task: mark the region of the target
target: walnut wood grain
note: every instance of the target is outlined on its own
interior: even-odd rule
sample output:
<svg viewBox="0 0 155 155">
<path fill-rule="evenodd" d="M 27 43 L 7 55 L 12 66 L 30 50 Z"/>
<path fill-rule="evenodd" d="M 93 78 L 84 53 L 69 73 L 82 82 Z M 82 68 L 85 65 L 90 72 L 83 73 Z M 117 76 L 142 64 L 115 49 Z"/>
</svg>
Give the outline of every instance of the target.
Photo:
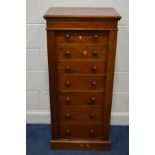
<svg viewBox="0 0 155 155">
<path fill-rule="evenodd" d="M 62 59 L 66 60 L 69 61 L 67 60 L 78 59 L 84 59 L 84 60 L 88 59 L 95 60 L 99 59 L 103 60 L 106 59 L 108 49 L 107 51 L 107 44 L 103 44 L 99 46 L 96 46 L 96 44 L 82 45 L 84 44 L 60 44 L 58 45 L 57 46 L 57 50 L 58 60 L 60 61 Z"/>
<path fill-rule="evenodd" d="M 56 35 L 56 40 L 57 44 L 60 43 L 102 43 L 106 44 L 108 41 L 108 31 L 58 31 Z"/>
<path fill-rule="evenodd" d="M 57 88 L 58 90 L 57 85 L 57 78 L 56 74 L 57 76 L 56 58 L 57 58 L 56 54 L 55 50 L 56 52 L 55 46 L 56 48 L 55 43 L 55 32 L 53 31 L 51 31 L 47 33 L 47 38 L 48 54 L 48 60 L 49 76 L 49 82 L 50 98 L 50 110 L 52 115 L 51 120 L 52 125 L 53 123 L 52 128 L 52 139 L 57 139 L 59 138 L 58 135 L 59 128 L 58 127 L 59 118 L 58 111 L 59 108 L 57 102 Z"/>
<path fill-rule="evenodd" d="M 94 76 L 92 75 L 85 77 L 84 75 L 82 76 L 83 75 L 77 76 L 79 75 L 75 76 L 70 76 L 60 75 L 58 78 L 58 89 L 61 90 L 88 90 L 86 89 L 91 90 L 104 90 L 105 88 L 105 77 L 104 75 L 96 76 L 98 75 Z"/>
<path fill-rule="evenodd" d="M 110 150 L 111 148 L 111 143 L 110 141 L 94 140 L 95 139 L 91 140 L 85 139 L 86 140 L 80 139 L 82 140 L 77 139 L 77 140 L 60 139 L 61 140 L 52 140 L 51 143 L 51 148 L 56 150 L 62 148 L 60 149 L 67 150 Z"/>
<path fill-rule="evenodd" d="M 60 122 L 63 123 L 70 123 L 68 124 L 73 123 L 73 124 L 76 123 L 96 123 L 101 125 L 102 123 L 103 116 L 102 118 L 103 112 L 103 107 L 93 106 L 61 106 L 60 109 L 60 114 L 59 112 L 60 118 Z"/>
<path fill-rule="evenodd" d="M 117 20 L 121 19 L 120 15 L 114 10 L 116 9 L 110 8 L 88 8 L 82 7 L 84 8 L 77 8 L 79 7 L 75 8 L 75 7 L 73 8 L 69 7 L 71 8 L 65 7 L 66 8 L 60 7 L 56 7 L 58 8 L 49 8 L 49 9 L 44 16 L 45 19 L 50 19 L 50 20 L 54 18 L 75 18 L 73 19 L 78 18 L 90 18 L 91 21 L 93 17 L 94 18 L 109 19 L 117 19 Z"/>
<path fill-rule="evenodd" d="M 73 124 L 75 125 L 70 125 L 60 124 L 60 137 L 66 139 L 91 139 L 89 140 L 95 139 L 99 139 L 101 140 L 103 136 L 103 126 L 95 124 L 96 125 L 92 124 L 94 125 L 79 125 L 79 124 L 77 125 Z M 67 132 L 65 131 L 70 130 L 70 132 L 68 135 Z"/>
<path fill-rule="evenodd" d="M 103 105 L 104 103 L 104 92 L 81 92 L 83 93 L 77 92 L 79 93 L 75 92 L 59 92 L 58 104 L 59 103 L 61 105 L 88 105 L 92 106 L 97 105 Z"/>
<path fill-rule="evenodd" d="M 109 38 L 109 45 L 108 56 L 107 73 L 106 72 L 107 76 L 106 81 L 105 98 L 105 102 L 104 107 L 107 107 L 104 110 L 104 116 L 103 114 L 105 124 L 104 125 L 104 139 L 107 140 L 109 139 L 110 123 L 111 110 L 112 102 L 113 83 L 114 77 L 115 60 L 116 52 L 116 47 L 117 35 L 117 31 L 110 31 Z"/>
<path fill-rule="evenodd" d="M 71 61 L 62 61 L 58 62 L 58 74 L 105 74 L 106 70 L 106 59 L 102 59 L 101 61 L 82 61 L 84 60 L 78 61 L 75 60 Z"/>
<path fill-rule="evenodd" d="M 47 25 L 46 29 L 50 31 L 51 30 L 116 30 L 117 28 L 117 22 L 116 18 L 115 20 L 109 20 L 107 19 L 103 21 L 104 20 L 98 20 L 94 19 L 93 21 L 93 18 L 90 22 L 90 19 L 77 19 L 79 20 L 71 19 L 55 19 L 51 20 L 47 20 Z"/>
</svg>

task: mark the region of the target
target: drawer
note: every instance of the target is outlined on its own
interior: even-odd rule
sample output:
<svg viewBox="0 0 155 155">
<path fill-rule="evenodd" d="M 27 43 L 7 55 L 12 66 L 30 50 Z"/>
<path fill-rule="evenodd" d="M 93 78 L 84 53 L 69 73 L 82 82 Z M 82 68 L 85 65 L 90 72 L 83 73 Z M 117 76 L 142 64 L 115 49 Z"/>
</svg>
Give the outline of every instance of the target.
<svg viewBox="0 0 155 155">
<path fill-rule="evenodd" d="M 100 75 L 88 76 L 84 75 L 72 76 L 66 75 L 62 75 L 58 77 L 58 89 L 61 90 L 104 90 L 105 86 L 105 76 L 102 75 L 98 76 Z"/>
<path fill-rule="evenodd" d="M 69 61 L 71 62 L 65 61 L 60 61 L 58 64 L 58 73 L 61 74 L 105 74 L 106 70 L 106 61 L 78 61 L 74 60 L 76 61 Z"/>
<path fill-rule="evenodd" d="M 63 123 L 80 123 L 78 122 L 83 123 L 94 123 L 101 124 L 101 122 L 103 118 L 103 107 L 91 106 L 71 106 L 67 105 L 69 106 L 60 106 L 59 113 L 60 122 Z"/>
<path fill-rule="evenodd" d="M 61 105 L 89 105 L 93 106 L 98 105 L 104 105 L 104 92 L 97 92 L 99 93 L 92 92 L 86 93 L 88 92 L 77 93 L 73 92 L 67 93 L 69 92 L 62 92 L 64 93 L 59 93 L 58 103 Z"/>
<path fill-rule="evenodd" d="M 66 125 L 60 124 L 60 137 L 66 139 L 71 139 L 69 138 L 76 139 L 101 139 L 103 136 L 103 126 L 97 125 Z"/>
<path fill-rule="evenodd" d="M 56 41 L 57 45 L 59 43 L 103 43 L 101 44 L 106 43 L 108 42 L 108 31 L 57 31 L 56 36 Z"/>
<path fill-rule="evenodd" d="M 106 44 L 105 46 L 100 46 L 86 45 L 82 45 L 78 46 L 74 44 L 69 44 L 71 45 L 58 45 L 57 48 L 57 55 L 58 59 L 68 59 L 66 60 L 75 59 L 103 59 L 103 60 L 106 59 L 107 55 L 107 51 L 108 51 Z"/>
</svg>

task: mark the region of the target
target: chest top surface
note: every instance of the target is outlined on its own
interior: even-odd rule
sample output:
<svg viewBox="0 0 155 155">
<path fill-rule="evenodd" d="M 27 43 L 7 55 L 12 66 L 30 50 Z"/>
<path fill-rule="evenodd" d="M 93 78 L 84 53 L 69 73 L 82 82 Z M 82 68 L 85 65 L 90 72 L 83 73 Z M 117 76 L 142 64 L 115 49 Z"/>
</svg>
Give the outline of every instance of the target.
<svg viewBox="0 0 155 155">
<path fill-rule="evenodd" d="M 79 8 L 75 7 L 77 8 L 65 7 L 66 8 L 60 7 L 56 7 L 58 8 L 50 8 L 46 13 L 44 16 L 45 19 L 56 18 L 94 18 L 99 19 L 97 18 L 102 19 L 102 18 L 105 19 L 109 18 L 112 19 L 117 19 L 117 20 L 121 19 L 121 16 L 116 12 L 114 8 L 87 8 L 81 7 L 83 8 Z"/>
</svg>

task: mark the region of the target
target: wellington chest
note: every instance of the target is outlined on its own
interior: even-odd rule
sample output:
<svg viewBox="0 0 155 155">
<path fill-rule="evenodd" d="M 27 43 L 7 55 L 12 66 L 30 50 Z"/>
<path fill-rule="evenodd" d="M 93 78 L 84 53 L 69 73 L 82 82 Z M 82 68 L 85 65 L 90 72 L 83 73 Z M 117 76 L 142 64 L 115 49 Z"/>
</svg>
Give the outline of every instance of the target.
<svg viewBox="0 0 155 155">
<path fill-rule="evenodd" d="M 84 150 L 110 150 L 111 144 L 109 137 L 112 99 L 113 86 L 115 59 L 118 20 L 121 18 L 117 12 L 112 8 L 50 8 L 44 16 L 46 20 L 47 40 L 48 54 L 49 76 L 50 101 L 51 121 L 52 128 L 51 129 L 52 137 L 50 143 L 51 149 L 61 149 Z"/>
</svg>

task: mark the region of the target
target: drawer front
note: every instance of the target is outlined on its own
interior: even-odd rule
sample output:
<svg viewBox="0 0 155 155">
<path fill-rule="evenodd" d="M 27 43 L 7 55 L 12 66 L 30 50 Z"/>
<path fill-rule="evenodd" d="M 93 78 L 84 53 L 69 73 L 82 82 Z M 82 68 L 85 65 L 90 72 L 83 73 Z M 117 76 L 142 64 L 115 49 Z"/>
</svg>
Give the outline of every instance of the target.
<svg viewBox="0 0 155 155">
<path fill-rule="evenodd" d="M 105 76 L 96 76 L 98 75 L 90 76 L 83 76 L 85 75 L 77 76 L 66 76 L 68 75 L 64 76 L 62 75 L 58 77 L 58 89 L 61 90 L 104 90 L 105 86 Z"/>
<path fill-rule="evenodd" d="M 106 61 L 78 61 L 74 60 L 76 61 L 69 61 L 71 62 L 65 61 L 60 61 L 58 64 L 58 73 L 61 74 L 105 74 L 106 68 Z"/>
<path fill-rule="evenodd" d="M 74 139 L 83 139 L 81 138 L 88 139 L 101 139 L 103 136 L 103 126 L 97 125 L 65 125 L 61 124 L 60 127 L 60 137 L 62 138 L 71 139 L 69 138 Z"/>
<path fill-rule="evenodd" d="M 96 123 L 101 124 L 102 118 L 103 120 L 103 107 L 99 107 L 95 106 L 96 107 L 88 106 L 61 106 L 59 110 L 60 110 L 59 114 L 60 122 L 67 123 L 74 123 L 78 122 L 83 123 Z"/>
<path fill-rule="evenodd" d="M 99 92 L 101 93 L 97 92 L 99 93 L 92 92 L 86 93 L 88 92 L 79 93 L 79 92 L 77 93 L 73 92 L 67 93 L 69 92 L 62 92 L 64 93 L 59 93 L 58 103 L 61 105 L 89 105 L 93 106 L 98 105 L 104 105 L 104 92 Z"/>
<path fill-rule="evenodd" d="M 57 46 L 57 53 L 58 59 L 68 59 L 66 60 L 73 59 L 92 59 L 96 60 L 97 59 L 101 59 L 105 60 L 107 55 L 107 46 L 97 46 L 89 45 L 91 46 L 82 45 L 78 46 L 74 44 L 70 45 L 61 45 Z"/>
<path fill-rule="evenodd" d="M 59 43 L 107 43 L 108 41 L 108 31 L 101 31 L 103 32 L 95 31 L 58 31 L 56 34 L 56 42 Z"/>
</svg>

